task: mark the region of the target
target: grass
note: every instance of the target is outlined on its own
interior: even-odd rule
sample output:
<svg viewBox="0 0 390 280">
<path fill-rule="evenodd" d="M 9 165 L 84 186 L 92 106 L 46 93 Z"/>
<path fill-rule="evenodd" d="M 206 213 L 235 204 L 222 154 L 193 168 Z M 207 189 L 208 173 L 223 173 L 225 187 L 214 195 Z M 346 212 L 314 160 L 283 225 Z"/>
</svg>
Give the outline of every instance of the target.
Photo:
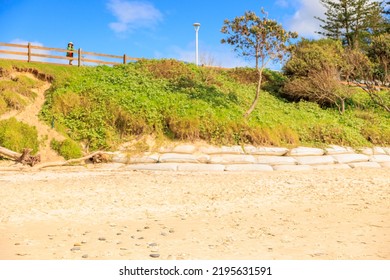
<svg viewBox="0 0 390 280">
<path fill-rule="evenodd" d="M 256 73 L 251 69 L 246 68 L 230 69 L 214 69 L 204 68 L 171 60 L 146 60 L 114 67 L 103 66 L 95 67 L 74 67 L 34 63 L 26 63 L 0 60 L 0 67 L 7 70 L 13 67 L 34 69 L 53 78 L 53 85 L 46 95 L 46 102 L 40 116 L 49 124 L 55 118 L 56 128 L 73 140 L 92 150 L 103 149 L 115 149 L 119 144 L 146 135 L 152 135 L 166 139 L 187 141 L 204 140 L 210 143 L 220 145 L 242 144 L 292 146 L 302 145 L 319 146 L 330 144 L 337 144 L 357 147 L 375 145 L 390 145 L 390 115 L 374 104 L 365 93 L 360 91 L 347 103 L 346 113 L 341 116 L 336 108 L 321 108 L 317 104 L 308 102 L 290 102 L 280 97 L 278 91 L 284 80 L 283 75 L 268 70 L 264 76 L 265 81 L 258 106 L 249 119 L 244 119 L 243 114 L 250 105 L 255 92 L 256 82 Z"/>
<path fill-rule="evenodd" d="M 25 76 L 12 76 L 8 71 L 4 71 L 3 67 L 1 72 L 0 70 L 0 114 L 3 114 L 9 111 L 14 110 L 21 110 L 36 97 L 36 93 L 31 90 L 37 87 L 40 85 L 40 82 L 29 78 Z"/>
<path fill-rule="evenodd" d="M 54 139 L 53 139 L 50 144 L 50 145 L 59 155 L 63 156 L 66 160 L 74 158 L 78 158 L 82 156 L 82 153 L 80 145 L 76 142 L 70 139 L 67 139 L 63 141 L 58 141 Z"/>
<path fill-rule="evenodd" d="M 24 123 L 17 121 L 14 117 L 9 119 L 0 121 L 0 145 L 17 152 L 21 153 L 24 148 L 31 148 L 33 153 L 37 153 L 39 148 L 38 135 L 36 128 L 28 125 Z"/>
</svg>

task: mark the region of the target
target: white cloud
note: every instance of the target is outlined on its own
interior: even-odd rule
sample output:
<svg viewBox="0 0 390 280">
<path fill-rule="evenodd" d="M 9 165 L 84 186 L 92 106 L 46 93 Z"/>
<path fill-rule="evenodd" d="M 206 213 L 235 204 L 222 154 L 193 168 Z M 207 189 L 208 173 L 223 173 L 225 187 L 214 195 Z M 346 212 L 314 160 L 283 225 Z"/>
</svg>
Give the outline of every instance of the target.
<svg viewBox="0 0 390 280">
<path fill-rule="evenodd" d="M 287 8 L 289 5 L 288 1 L 284 0 L 277 0 L 276 3 L 276 5 L 282 8 Z"/>
<path fill-rule="evenodd" d="M 0 47 L 3 50 L 18 52 L 22 52 L 26 54 L 24 55 L 8 54 L 0 54 L 0 57 L 3 58 L 19 60 L 27 60 L 27 48 L 28 43 L 29 43 L 33 46 L 43 47 L 43 44 L 37 41 L 31 42 L 17 38 L 8 43 L 13 44 L 23 45 L 26 46 L 26 48 L 10 47 Z M 50 55 L 50 51 L 42 50 L 40 50 L 32 48 L 32 54 Z M 32 56 L 32 61 L 39 61 L 41 62 L 48 61 L 48 58 L 38 57 L 36 57 Z"/>
<path fill-rule="evenodd" d="M 110 28 L 117 33 L 122 33 L 133 30 L 139 28 L 154 28 L 163 18 L 162 13 L 151 4 L 147 2 L 136 1 L 114 0 L 109 0 L 107 4 L 108 10 L 116 17 L 116 21 L 109 24 Z"/>
<path fill-rule="evenodd" d="M 323 17 L 325 9 L 322 5 L 319 0 L 299 0 L 298 8 L 292 17 L 287 22 L 287 28 L 292 31 L 296 31 L 301 36 L 311 38 L 317 38 L 320 36 L 315 32 L 320 30 L 320 21 L 314 18 L 316 16 Z"/>
</svg>

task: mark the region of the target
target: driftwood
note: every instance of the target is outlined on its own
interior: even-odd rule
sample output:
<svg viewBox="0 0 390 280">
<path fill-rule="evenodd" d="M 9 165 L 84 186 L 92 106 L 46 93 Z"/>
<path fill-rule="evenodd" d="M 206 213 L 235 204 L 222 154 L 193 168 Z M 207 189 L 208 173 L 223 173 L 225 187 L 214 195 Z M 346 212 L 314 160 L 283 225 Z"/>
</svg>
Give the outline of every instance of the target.
<svg viewBox="0 0 390 280">
<path fill-rule="evenodd" d="M 110 157 L 113 153 L 101 151 L 98 151 L 80 158 L 67 160 L 68 161 L 54 162 L 40 163 L 41 160 L 40 155 L 33 156 L 30 154 L 32 150 L 30 149 L 24 149 L 22 153 L 18 153 L 1 146 L 0 147 L 0 156 L 13 160 L 24 165 L 28 165 L 37 169 L 49 167 L 71 165 L 71 164 L 80 163 L 88 160 L 94 163 L 102 163 L 110 161 Z"/>
<path fill-rule="evenodd" d="M 33 168 L 40 169 L 48 167 L 63 166 L 64 166 L 82 162 L 88 160 L 95 164 L 96 163 L 98 163 L 109 162 L 109 158 L 113 153 L 101 151 L 98 151 L 80 158 L 67 160 L 68 161 L 51 162 L 39 164 L 35 166 Z"/>
<path fill-rule="evenodd" d="M 21 154 L 8 149 L 4 147 L 0 146 L 0 154 L 1 156 L 9 159 L 16 160 L 19 158 L 20 158 Z"/>
<path fill-rule="evenodd" d="M 0 146 L 0 156 L 2 156 L 6 158 L 8 158 L 24 165 L 34 166 L 35 165 L 41 161 L 41 158 L 39 154 L 35 156 L 31 155 L 32 149 L 24 149 L 22 153 L 18 153 L 8 149 Z"/>
</svg>

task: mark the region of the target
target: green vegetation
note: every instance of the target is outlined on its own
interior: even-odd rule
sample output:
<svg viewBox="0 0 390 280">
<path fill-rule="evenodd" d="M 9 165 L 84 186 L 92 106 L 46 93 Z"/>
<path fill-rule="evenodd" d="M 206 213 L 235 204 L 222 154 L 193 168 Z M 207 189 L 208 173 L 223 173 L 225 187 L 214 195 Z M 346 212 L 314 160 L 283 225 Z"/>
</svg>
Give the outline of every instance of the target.
<svg viewBox="0 0 390 280">
<path fill-rule="evenodd" d="M 82 156 L 82 153 L 80 145 L 76 142 L 70 139 L 67 139 L 63 141 L 58 141 L 54 139 L 53 139 L 50 144 L 53 150 L 57 151 L 58 154 L 62 156 L 66 159 L 78 158 Z"/>
<path fill-rule="evenodd" d="M 221 43 L 226 43 L 234 47 L 235 52 L 242 56 L 255 60 L 255 67 L 258 73 L 256 93 L 253 101 L 250 107 L 244 114 L 246 118 L 251 114 L 256 107 L 259 100 L 262 82 L 263 73 L 267 66 L 272 61 L 282 61 L 286 54 L 291 40 L 297 38 L 298 34 L 294 32 L 287 32 L 277 21 L 269 19 L 266 12 L 262 9 L 260 17 L 251 11 L 247 11 L 243 16 L 234 18 L 232 21 L 225 20 L 221 32 L 228 37 L 221 40 Z"/>
<path fill-rule="evenodd" d="M 225 69 L 198 67 L 173 60 L 143 60 L 125 65 L 90 67 L 72 67 L 57 65 L 0 60 L 0 114 L 13 109 L 20 109 L 34 98 L 32 88 L 37 86 L 34 81 L 25 77 L 11 77 L 10 72 L 23 71 L 31 73 L 42 80 L 50 81 L 53 85 L 46 93 L 46 101 L 39 116 L 68 138 L 64 142 L 52 141 L 51 146 L 66 158 L 81 156 L 81 146 L 88 150 L 106 149 L 115 150 L 121 143 L 136 140 L 148 135 L 161 139 L 190 141 L 203 140 L 216 145 L 241 144 L 291 146 L 301 145 L 320 146 L 331 144 L 353 146 L 390 145 L 390 90 L 389 54 L 390 38 L 388 32 L 390 23 L 384 1 L 380 4 L 368 0 L 350 1 L 320 0 L 327 10 L 324 18 L 318 18 L 323 24 L 319 32 L 328 38 L 319 40 L 300 40 L 291 46 L 290 41 L 297 34 L 287 32 L 275 21 L 268 19 L 265 13 L 259 18 L 252 12 L 246 12 L 244 16 L 225 21 L 221 31 L 227 37 L 221 42 L 231 44 L 240 55 L 253 58 L 256 62 L 256 68 Z M 0 123 L 0 145 L 20 151 L 24 147 L 37 148 L 37 134 L 35 129 L 11 119 Z M 269 60 L 283 60 L 287 51 L 290 55 L 281 73 L 272 71 L 265 68 Z M 148 144 L 136 148 L 148 149 Z"/>
<path fill-rule="evenodd" d="M 0 114 L 3 114 L 8 111 L 16 109 L 17 110 L 23 109 L 26 105 L 36 97 L 36 94 L 31 89 L 37 87 L 39 83 L 25 76 L 20 76 L 18 77 L 14 76 L 10 76 L 8 72 L 4 68 L 0 68 Z"/>
<path fill-rule="evenodd" d="M 9 119 L 0 121 L 0 145 L 17 152 L 22 152 L 24 148 L 28 148 L 32 149 L 32 153 L 36 153 L 39 147 L 38 136 L 36 128 L 23 123 L 18 121 L 14 117 Z"/>
<path fill-rule="evenodd" d="M 358 93 L 347 99 L 345 112 L 342 116 L 335 107 L 323 107 L 309 101 L 290 102 L 280 96 L 280 90 L 286 79 L 280 72 L 265 71 L 263 79 L 263 88 L 269 90 L 261 92 L 260 101 L 263 106 L 256 108 L 247 120 L 242 115 L 251 103 L 256 89 L 257 70 L 248 68 L 230 69 L 205 68 L 170 60 L 143 60 L 136 63 L 111 67 L 106 66 L 74 68 L 65 66 L 11 62 L 19 68 L 28 66 L 54 77 L 53 86 L 46 94 L 46 102 L 40 116 L 50 125 L 54 119 L 56 129 L 71 139 L 60 143 L 55 141 L 51 143 L 52 147 L 67 159 L 80 156 L 80 143 L 89 150 L 106 149 L 114 150 L 118 145 L 144 135 L 153 135 L 162 139 L 191 141 L 204 140 L 217 145 L 232 144 L 277 145 L 302 145 L 319 146 L 327 144 L 335 144 L 357 146 L 367 146 L 373 144 L 390 145 L 390 116 L 370 99 L 366 92 L 356 89 Z M 38 141 L 14 145 L 4 140 L 4 136 L 0 136 L 0 145 L 20 151 L 24 147 L 38 147 Z M 0 135 L 4 135 L 4 128 L 13 132 L 15 125 L 5 124 L 3 120 Z M 35 130 L 22 132 L 18 129 L 20 135 L 37 138 Z M 5 63 L 0 60 L 0 67 L 6 68 Z M 7 140 L 24 138 L 20 137 L 7 137 Z"/>
<path fill-rule="evenodd" d="M 321 29 L 318 33 L 326 37 L 342 41 L 344 46 L 353 49 L 366 46 L 368 41 L 369 42 L 373 35 L 384 32 L 388 23 L 382 15 L 383 9 L 382 4 L 376 1 L 364 0 L 340 0 L 336 1 L 332 0 L 320 0 L 321 4 L 326 8 L 325 18 L 317 17 L 317 19 L 321 21 Z"/>
</svg>

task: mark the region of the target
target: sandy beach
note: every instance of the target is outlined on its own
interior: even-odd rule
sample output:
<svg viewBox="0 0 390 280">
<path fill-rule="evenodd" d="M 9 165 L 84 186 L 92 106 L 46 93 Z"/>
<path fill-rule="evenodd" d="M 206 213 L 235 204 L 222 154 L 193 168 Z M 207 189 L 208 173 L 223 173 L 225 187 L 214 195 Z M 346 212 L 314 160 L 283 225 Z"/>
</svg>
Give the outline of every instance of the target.
<svg viewBox="0 0 390 280">
<path fill-rule="evenodd" d="M 272 260 L 311 259 L 330 259 L 377 260 L 390 259 L 390 169 L 364 169 L 300 172 L 195 172 L 129 171 L 104 168 L 80 171 L 76 166 L 33 172 L 0 171 L 0 259 L 20 260 L 85 259 L 134 259 L 138 260 L 157 259 L 165 260 L 268 259 Z"/>
</svg>

